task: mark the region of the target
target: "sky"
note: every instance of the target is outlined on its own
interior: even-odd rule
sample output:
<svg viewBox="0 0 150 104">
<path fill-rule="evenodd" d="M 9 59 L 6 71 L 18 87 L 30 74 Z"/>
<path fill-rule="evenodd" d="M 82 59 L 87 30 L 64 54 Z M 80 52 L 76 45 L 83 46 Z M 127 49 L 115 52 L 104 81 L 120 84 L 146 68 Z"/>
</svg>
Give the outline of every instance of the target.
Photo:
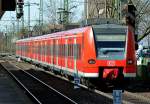
<svg viewBox="0 0 150 104">
<path fill-rule="evenodd" d="M 14 23 L 16 30 L 17 28 L 17 22 L 13 20 L 16 20 L 16 12 L 14 11 L 7 11 L 9 12 L 5 12 L 5 13 L 0 21 L 0 31 L 9 30 L 7 29 L 12 28 L 12 27 Z M 38 21 L 36 20 L 39 20 L 39 6 L 31 4 L 30 11 L 30 18 L 31 16 L 30 20 L 32 20 L 31 22 L 31 26 L 35 25 Z M 24 15 L 25 25 L 29 24 L 28 23 L 28 6 L 26 6 L 27 4 L 27 2 L 34 3 L 40 3 L 40 0 L 24 0 Z M 81 9 L 81 7 L 83 11 L 83 5 L 85 4 L 81 3 L 83 4 L 76 4 L 78 3 L 74 4 L 79 6 L 75 9 L 72 9 L 73 12 L 76 12 L 74 18 L 78 18 L 75 20 L 80 20 L 82 12 Z M 43 0 L 44 2 L 44 21 L 48 20 L 47 19 L 46 16 L 47 18 L 45 11 L 46 13 L 46 9 L 47 9 L 45 5 L 46 5 L 47 1 L 51 1 L 49 0 Z M 63 0 L 56 0 L 62 3 Z M 71 0 L 74 1 L 84 1 L 82 0 Z M 74 3 L 76 2 L 71 2 L 71 6 Z M 20 27 L 21 25 L 21 21 L 19 25 Z"/>
<path fill-rule="evenodd" d="M 16 11 L 8 11 L 6 12 L 5 13 L 0 21 L 1 30 L 2 28 L 4 30 L 7 26 L 7 28 L 11 26 L 9 25 L 12 25 L 12 23 L 15 23 L 15 28 L 17 24 L 16 21 L 13 20 L 16 20 Z M 39 16 L 39 7 L 36 5 L 32 5 L 30 8 L 31 11 L 30 12 L 31 20 L 37 20 Z M 24 13 L 25 25 L 27 23 L 28 15 L 28 6 L 25 6 L 24 7 Z M 25 5 L 26 5 L 26 4 L 28 1 L 32 3 L 39 3 L 39 0 L 25 0 Z"/>
</svg>

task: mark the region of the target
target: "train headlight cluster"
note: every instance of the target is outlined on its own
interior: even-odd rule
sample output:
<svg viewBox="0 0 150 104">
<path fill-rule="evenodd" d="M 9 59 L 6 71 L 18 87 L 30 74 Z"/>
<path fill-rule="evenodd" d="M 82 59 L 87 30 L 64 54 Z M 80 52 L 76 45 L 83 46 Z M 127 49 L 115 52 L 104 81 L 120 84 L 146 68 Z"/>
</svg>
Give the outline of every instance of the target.
<svg viewBox="0 0 150 104">
<path fill-rule="evenodd" d="M 93 59 L 89 59 L 88 62 L 90 64 L 95 64 L 97 62 Z"/>
<path fill-rule="evenodd" d="M 133 64 L 133 60 L 129 59 L 127 60 L 127 64 Z"/>
</svg>

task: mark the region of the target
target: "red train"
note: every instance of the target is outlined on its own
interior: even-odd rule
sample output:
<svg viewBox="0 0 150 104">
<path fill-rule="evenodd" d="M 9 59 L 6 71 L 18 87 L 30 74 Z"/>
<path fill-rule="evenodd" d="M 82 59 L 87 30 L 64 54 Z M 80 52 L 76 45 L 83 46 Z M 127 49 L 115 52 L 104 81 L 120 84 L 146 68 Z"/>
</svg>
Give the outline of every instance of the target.
<svg viewBox="0 0 150 104">
<path fill-rule="evenodd" d="M 16 55 L 21 58 L 43 66 L 55 71 L 62 73 L 66 75 L 74 76 L 74 74 L 78 75 L 80 78 L 87 79 L 107 79 L 111 80 L 119 78 L 132 78 L 136 77 L 136 64 L 135 47 L 135 43 L 133 29 L 129 26 L 125 26 L 113 24 L 104 24 L 102 25 L 96 25 L 84 27 L 76 29 L 49 34 L 41 36 L 33 37 L 25 39 L 18 40 L 16 43 Z"/>
</svg>

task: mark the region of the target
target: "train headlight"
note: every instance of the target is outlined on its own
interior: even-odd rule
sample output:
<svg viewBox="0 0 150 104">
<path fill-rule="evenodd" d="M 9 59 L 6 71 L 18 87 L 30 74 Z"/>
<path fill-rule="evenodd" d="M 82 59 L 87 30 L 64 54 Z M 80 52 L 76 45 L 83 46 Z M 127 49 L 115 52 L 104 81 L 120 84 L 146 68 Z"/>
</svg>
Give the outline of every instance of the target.
<svg viewBox="0 0 150 104">
<path fill-rule="evenodd" d="M 127 60 L 127 64 L 133 64 L 133 60 L 129 59 Z"/>
<path fill-rule="evenodd" d="M 89 59 L 88 62 L 90 64 L 95 64 L 97 62 L 93 59 Z"/>
</svg>

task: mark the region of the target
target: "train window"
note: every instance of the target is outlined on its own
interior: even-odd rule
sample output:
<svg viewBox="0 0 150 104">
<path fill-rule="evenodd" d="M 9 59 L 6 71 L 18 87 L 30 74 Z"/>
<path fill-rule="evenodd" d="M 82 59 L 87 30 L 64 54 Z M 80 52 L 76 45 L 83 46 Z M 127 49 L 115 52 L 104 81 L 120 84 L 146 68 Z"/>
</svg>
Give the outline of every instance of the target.
<svg viewBox="0 0 150 104">
<path fill-rule="evenodd" d="M 64 53 L 65 51 L 64 56 L 64 57 L 68 57 L 68 45 L 66 43 L 64 46 Z"/>
<path fill-rule="evenodd" d="M 73 44 L 71 45 L 72 49 L 71 47 L 72 51 L 71 56 L 73 59 L 73 55 L 74 49 L 73 48 Z"/>
<path fill-rule="evenodd" d="M 65 53 L 66 55 L 65 50 L 66 49 L 68 48 L 64 47 L 67 45 L 63 44 L 63 57 L 65 57 Z"/>
<path fill-rule="evenodd" d="M 53 43 L 51 46 L 51 56 L 53 56 Z"/>
<path fill-rule="evenodd" d="M 64 47 L 64 43 L 62 46 L 62 51 L 61 56 L 64 57 L 64 49 L 65 51 Z"/>
<path fill-rule="evenodd" d="M 44 50 L 44 46 L 41 42 L 41 55 L 43 55 L 43 50 L 44 52 L 43 48 Z"/>
<path fill-rule="evenodd" d="M 70 43 L 70 54 L 69 56 L 71 57 L 71 53 L 72 49 L 71 48 L 72 48 Z"/>
<path fill-rule="evenodd" d="M 40 49 L 39 47 L 40 53 L 40 57 L 42 54 L 42 44 L 40 42 Z"/>
<path fill-rule="evenodd" d="M 43 44 L 42 47 L 43 49 L 42 54 L 44 57 L 45 53 L 45 44 Z"/>
<path fill-rule="evenodd" d="M 74 50 L 73 48 L 74 51 L 73 52 L 74 56 L 74 59 L 77 59 L 77 44 L 74 44 L 73 46 Z"/>
<path fill-rule="evenodd" d="M 45 56 L 47 56 L 47 43 L 45 41 Z"/>
<path fill-rule="evenodd" d="M 61 49 L 60 56 L 63 57 L 64 51 L 64 47 L 62 43 L 61 45 Z"/>
<path fill-rule="evenodd" d="M 78 59 L 81 59 L 81 44 L 78 44 Z"/>
<path fill-rule="evenodd" d="M 70 44 L 70 58 L 72 55 L 72 44 Z"/>
<path fill-rule="evenodd" d="M 39 44 L 39 53 L 40 57 L 42 53 L 42 47 L 40 42 Z"/>
<path fill-rule="evenodd" d="M 63 50 L 63 44 L 59 45 L 61 46 L 61 49 L 60 56 L 63 57 L 63 52 L 64 48 Z"/>
<path fill-rule="evenodd" d="M 43 44 L 43 55 L 45 55 L 45 44 Z"/>
<path fill-rule="evenodd" d="M 70 48 L 69 50 L 70 46 L 68 43 L 68 56 L 69 58 L 70 50 Z"/>
<path fill-rule="evenodd" d="M 61 47 L 59 43 L 58 46 L 58 50 L 57 48 L 58 54 L 59 57 L 61 53 Z"/>
<path fill-rule="evenodd" d="M 69 57 L 71 57 L 71 43 L 69 46 Z"/>
<path fill-rule="evenodd" d="M 72 55 L 72 44 L 70 44 L 70 59 Z"/>
<path fill-rule="evenodd" d="M 64 57 L 64 44 L 62 44 L 61 47 L 62 47 L 61 50 L 61 56 Z"/>
<path fill-rule="evenodd" d="M 69 58 L 71 55 L 71 44 L 69 44 Z"/>
<path fill-rule="evenodd" d="M 55 56 L 56 53 L 55 48 L 55 41 L 54 39 L 53 50 L 53 55 Z"/>
<path fill-rule="evenodd" d="M 69 56 L 71 57 L 72 50 L 71 43 L 70 45 L 70 55 Z"/>
<path fill-rule="evenodd" d="M 65 44 L 63 44 L 62 55 L 64 58 L 65 56 Z"/>
<path fill-rule="evenodd" d="M 42 51 L 41 55 L 44 55 L 44 46 L 45 48 L 44 44 L 41 45 Z"/>
<path fill-rule="evenodd" d="M 106 27 L 105 25 L 102 27 L 93 27 L 93 31 L 95 36 L 96 44 L 97 58 L 102 59 L 122 59 L 124 58 L 125 48 L 126 34 L 126 30 L 127 28 L 122 26 L 118 26 L 114 25 L 110 27 L 107 25 Z"/>
<path fill-rule="evenodd" d="M 58 52 L 57 48 L 58 50 L 58 46 L 57 44 L 55 50 L 56 54 L 56 58 L 58 56 Z"/>
<path fill-rule="evenodd" d="M 63 46 L 61 43 L 59 46 L 59 56 L 61 57 L 62 56 L 62 52 Z"/>
<path fill-rule="evenodd" d="M 47 48 L 48 54 L 49 55 L 51 55 L 51 45 L 47 45 L 48 49 Z"/>
</svg>

